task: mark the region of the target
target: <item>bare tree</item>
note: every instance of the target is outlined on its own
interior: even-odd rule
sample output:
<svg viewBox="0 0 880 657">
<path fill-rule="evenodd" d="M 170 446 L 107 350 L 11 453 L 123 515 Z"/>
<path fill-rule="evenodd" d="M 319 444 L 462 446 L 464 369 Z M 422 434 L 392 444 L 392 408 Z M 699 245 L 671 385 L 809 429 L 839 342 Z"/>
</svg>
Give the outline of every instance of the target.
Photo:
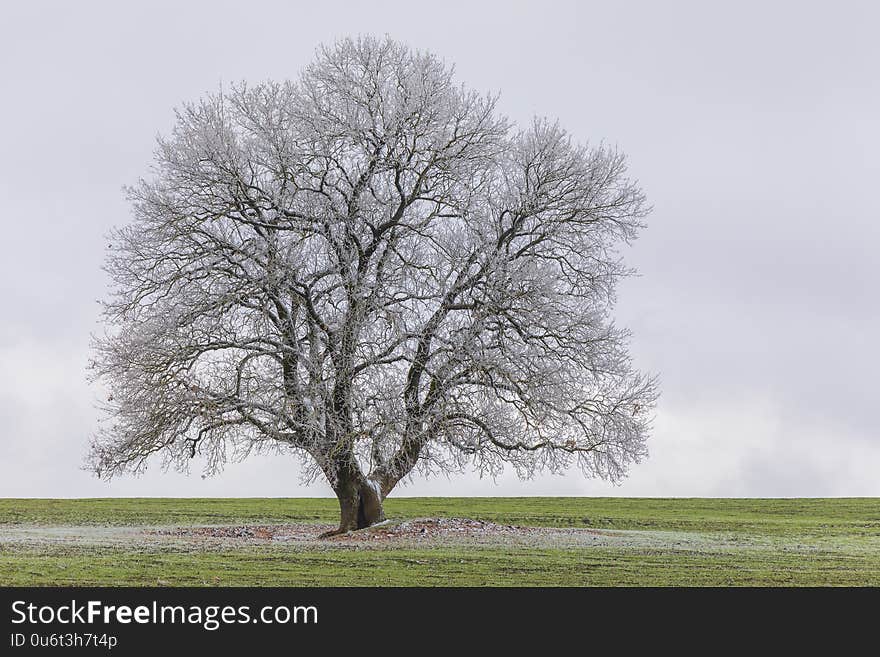
<svg viewBox="0 0 880 657">
<path fill-rule="evenodd" d="M 657 384 L 632 369 L 624 332 L 610 321 L 616 280 L 628 273 L 615 248 L 634 239 L 646 212 L 643 193 L 625 174 L 625 158 L 613 149 L 580 147 L 557 124 L 540 119 L 520 130 L 495 112 L 496 100 L 455 85 L 451 69 L 436 57 L 387 40 L 361 38 L 322 49 L 298 81 L 234 87 L 179 110 L 172 136 L 159 140 L 153 176 L 128 190 L 136 220 L 113 234 L 106 266 L 114 291 L 105 306 L 106 333 L 95 340 L 94 378 L 108 386 L 107 419 L 93 441 L 88 465 L 101 477 L 143 469 L 150 454 L 163 453 L 167 464 L 185 470 L 191 457 L 202 454 L 209 474 L 255 450 L 292 451 L 304 458 L 306 479 L 324 474 L 340 500 L 342 532 L 383 520 L 383 499 L 416 468 L 429 472 L 471 467 L 493 475 L 509 463 L 521 477 L 578 464 L 585 474 L 618 479 L 643 456 Z"/>
</svg>

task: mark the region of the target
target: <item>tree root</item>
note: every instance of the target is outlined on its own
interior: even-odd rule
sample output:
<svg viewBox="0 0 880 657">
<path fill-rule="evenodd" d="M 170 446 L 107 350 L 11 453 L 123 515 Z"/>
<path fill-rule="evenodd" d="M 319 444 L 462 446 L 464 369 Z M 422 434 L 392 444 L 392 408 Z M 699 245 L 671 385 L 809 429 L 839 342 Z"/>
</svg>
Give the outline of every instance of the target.
<svg viewBox="0 0 880 657">
<path fill-rule="evenodd" d="M 354 530 L 344 530 L 340 528 L 335 529 L 331 530 L 319 534 L 318 538 L 323 539 L 344 534 L 349 533 Z"/>
<path fill-rule="evenodd" d="M 319 539 L 330 538 L 335 536 L 356 534 L 362 532 L 368 531 L 372 529 L 394 523 L 395 525 L 397 521 L 392 521 L 386 519 L 361 528 L 347 529 L 338 528 L 321 533 L 318 537 Z"/>
</svg>

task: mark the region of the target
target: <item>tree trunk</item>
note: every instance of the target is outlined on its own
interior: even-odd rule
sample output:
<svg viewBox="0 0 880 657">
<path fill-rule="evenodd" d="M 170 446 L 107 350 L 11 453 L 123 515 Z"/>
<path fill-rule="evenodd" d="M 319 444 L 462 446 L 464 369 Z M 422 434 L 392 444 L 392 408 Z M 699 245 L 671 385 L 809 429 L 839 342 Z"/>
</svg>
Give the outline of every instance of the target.
<svg viewBox="0 0 880 657">
<path fill-rule="evenodd" d="M 382 497 L 378 485 L 368 479 L 364 479 L 360 482 L 352 481 L 340 483 L 335 490 L 340 506 L 340 524 L 338 530 L 329 534 L 337 534 L 364 528 L 385 520 Z"/>
</svg>

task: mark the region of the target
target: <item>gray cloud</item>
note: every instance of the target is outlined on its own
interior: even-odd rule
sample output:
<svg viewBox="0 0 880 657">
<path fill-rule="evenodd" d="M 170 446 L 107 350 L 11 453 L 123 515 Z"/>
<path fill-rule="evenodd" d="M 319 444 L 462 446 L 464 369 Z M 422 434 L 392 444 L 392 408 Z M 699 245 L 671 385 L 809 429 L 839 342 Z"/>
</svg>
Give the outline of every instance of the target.
<svg viewBox="0 0 880 657">
<path fill-rule="evenodd" d="M 877 298 L 880 201 L 874 191 L 880 170 L 880 89 L 875 70 L 880 53 L 873 30 L 880 13 L 868 4 L 738 3 L 721 8 L 700 3 L 450 3 L 428 7 L 409 3 L 325 4 L 251 3 L 245 12 L 232 3 L 150 3 L 134 9 L 113 3 L 56 3 L 11 5 L 0 29 L 0 77 L 4 82 L 0 119 L 0 217 L 4 246 L 0 273 L 0 496 L 325 494 L 327 487 L 297 488 L 293 458 L 265 457 L 234 466 L 214 481 L 153 470 L 142 478 L 99 483 L 77 468 L 96 418 L 83 369 L 105 282 L 100 267 L 108 227 L 128 220 L 121 187 L 147 172 L 156 133 L 170 128 L 174 106 L 233 80 L 294 77 L 320 42 L 352 33 L 386 33 L 455 61 L 460 79 L 475 88 L 501 91 L 501 108 L 520 122 L 536 113 L 556 116 L 578 139 L 615 143 L 630 156 L 631 172 L 641 180 L 656 210 L 643 237 L 623 255 L 642 273 L 620 289 L 619 319 L 634 330 L 633 352 L 641 366 L 660 373 L 664 386 L 649 458 L 619 488 L 569 475 L 521 483 L 506 474 L 497 485 L 468 476 L 414 482 L 405 494 L 837 495 L 880 495 L 880 437 L 875 427 L 880 321 Z"/>
</svg>

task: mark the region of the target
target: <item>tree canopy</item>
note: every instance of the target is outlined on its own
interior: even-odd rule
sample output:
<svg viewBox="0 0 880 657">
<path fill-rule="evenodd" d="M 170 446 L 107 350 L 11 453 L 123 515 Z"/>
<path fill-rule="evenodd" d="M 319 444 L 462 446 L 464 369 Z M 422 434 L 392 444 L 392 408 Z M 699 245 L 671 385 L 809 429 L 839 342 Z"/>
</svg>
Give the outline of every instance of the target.
<svg viewBox="0 0 880 657">
<path fill-rule="evenodd" d="M 587 475 L 620 479 L 645 453 L 657 382 L 634 369 L 627 351 L 628 334 L 611 320 L 616 281 L 628 274 L 617 249 L 635 238 L 648 211 L 642 191 L 626 174 L 625 157 L 611 147 L 578 145 L 557 123 L 542 118 L 518 128 L 496 111 L 497 99 L 456 85 L 452 69 L 435 56 L 388 40 L 361 37 L 322 48 L 297 80 L 237 86 L 180 108 L 172 134 L 159 140 L 153 172 L 128 190 L 134 221 L 114 232 L 106 264 L 113 290 L 104 307 L 106 332 L 95 339 L 93 373 L 109 390 L 105 423 L 94 438 L 88 463 L 101 477 L 143 469 L 152 453 L 185 470 L 192 456 L 204 456 L 209 474 L 257 449 L 300 454 L 306 477 L 325 476 L 340 498 L 343 531 L 381 520 L 383 498 L 409 473 L 472 469 L 494 475 L 507 464 L 523 477 L 576 465 Z"/>
</svg>

